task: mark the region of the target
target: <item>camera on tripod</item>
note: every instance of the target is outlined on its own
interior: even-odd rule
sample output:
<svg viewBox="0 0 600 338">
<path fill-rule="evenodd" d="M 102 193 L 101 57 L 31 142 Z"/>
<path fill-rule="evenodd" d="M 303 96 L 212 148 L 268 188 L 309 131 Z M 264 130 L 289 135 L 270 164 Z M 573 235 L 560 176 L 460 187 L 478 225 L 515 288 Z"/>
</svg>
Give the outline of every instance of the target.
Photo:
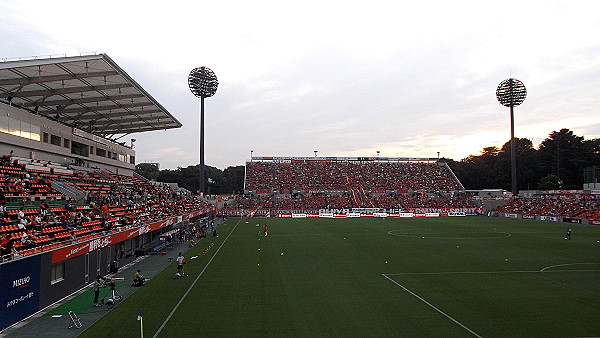
<svg viewBox="0 0 600 338">
<path fill-rule="evenodd" d="M 119 281 L 120 282 L 124 281 L 124 278 L 118 278 L 104 277 L 104 284 L 112 288 L 116 287 L 116 285 Z"/>
<path fill-rule="evenodd" d="M 105 278 L 104 279 L 104 284 L 107 286 L 111 287 L 111 288 L 116 286 L 116 281 L 114 279 L 107 277 Z"/>
<path fill-rule="evenodd" d="M 124 278 L 117 278 L 105 277 L 103 278 L 104 282 L 104 285 L 110 287 L 110 292 L 102 299 L 102 303 L 109 305 L 113 305 L 122 298 L 121 296 L 116 289 L 116 284 L 124 281 Z"/>
</svg>

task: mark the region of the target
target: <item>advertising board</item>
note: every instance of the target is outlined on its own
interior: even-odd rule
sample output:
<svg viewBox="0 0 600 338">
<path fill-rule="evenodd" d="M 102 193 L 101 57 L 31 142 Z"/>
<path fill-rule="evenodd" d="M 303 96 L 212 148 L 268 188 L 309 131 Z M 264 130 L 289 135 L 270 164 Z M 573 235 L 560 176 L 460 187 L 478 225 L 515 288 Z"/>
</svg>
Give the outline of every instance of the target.
<svg viewBox="0 0 600 338">
<path fill-rule="evenodd" d="M 36 255 L 31 257 L 0 265 L 0 331 L 11 325 L 29 316 L 37 311 L 39 306 L 40 278 L 40 267 L 41 255 Z"/>
</svg>

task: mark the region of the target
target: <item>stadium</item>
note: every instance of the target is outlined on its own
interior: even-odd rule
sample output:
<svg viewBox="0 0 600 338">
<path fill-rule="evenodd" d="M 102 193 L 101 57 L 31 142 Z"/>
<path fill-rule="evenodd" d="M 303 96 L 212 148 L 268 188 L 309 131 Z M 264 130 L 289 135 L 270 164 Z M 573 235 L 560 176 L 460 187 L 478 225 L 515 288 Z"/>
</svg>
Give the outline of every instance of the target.
<svg viewBox="0 0 600 338">
<path fill-rule="evenodd" d="M 500 189 L 467 190 L 447 164 L 438 158 L 389 157 L 322 157 L 252 156 L 246 162 L 243 194 L 210 197 L 164 183 L 151 181 L 135 173 L 136 157 L 133 138 L 128 145 L 123 138 L 147 131 L 176 129 L 183 125 L 106 54 L 0 62 L 0 147 L 3 190 L 0 233 L 2 237 L 1 290 L 0 336 L 161 336 L 325 336 L 598 336 L 600 332 L 600 227 L 600 192 L 596 174 L 579 190 L 523 190 L 518 197 Z M 92 285 L 99 275 L 106 282 L 101 303 L 92 302 Z M 131 276 L 138 269 L 147 277 L 143 287 L 130 286 Z M 186 257 L 185 273 L 176 275 L 178 251 Z"/>
</svg>

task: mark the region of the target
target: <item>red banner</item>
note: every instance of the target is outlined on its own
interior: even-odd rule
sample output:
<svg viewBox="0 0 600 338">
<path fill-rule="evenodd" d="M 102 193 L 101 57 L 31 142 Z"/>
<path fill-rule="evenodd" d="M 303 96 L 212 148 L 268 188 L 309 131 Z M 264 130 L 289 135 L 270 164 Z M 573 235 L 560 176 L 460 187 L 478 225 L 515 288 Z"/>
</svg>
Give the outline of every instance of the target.
<svg viewBox="0 0 600 338">
<path fill-rule="evenodd" d="M 53 251 L 52 254 L 52 264 L 53 264 L 99 249 L 124 241 L 130 238 L 136 237 L 146 233 L 154 231 L 171 225 L 177 223 L 177 216 L 161 221 L 112 234 L 98 237 L 88 241 L 67 246 Z M 209 211 L 207 210 L 201 210 L 182 216 L 182 219 L 186 220 L 200 215 Z"/>
<path fill-rule="evenodd" d="M 187 220 L 201 215 L 204 214 L 208 213 L 211 210 L 201 210 L 185 215 L 183 215 L 182 218 L 183 220 Z"/>
</svg>

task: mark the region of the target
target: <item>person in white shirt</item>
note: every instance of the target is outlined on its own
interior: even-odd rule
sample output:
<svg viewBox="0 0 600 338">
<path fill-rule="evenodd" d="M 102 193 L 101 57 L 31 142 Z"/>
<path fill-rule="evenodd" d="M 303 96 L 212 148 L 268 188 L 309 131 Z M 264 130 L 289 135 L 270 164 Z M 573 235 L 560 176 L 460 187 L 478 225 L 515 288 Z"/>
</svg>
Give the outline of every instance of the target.
<svg viewBox="0 0 600 338">
<path fill-rule="evenodd" d="M 18 224 L 18 228 L 21 230 L 25 230 L 29 224 L 27 218 L 21 218 Z"/>
<path fill-rule="evenodd" d="M 30 244 L 27 242 L 30 242 L 28 233 L 27 232 L 23 232 L 22 236 L 21 237 L 21 243 L 24 245 Z"/>
<path fill-rule="evenodd" d="M 185 259 L 181 252 L 179 252 L 178 256 L 176 260 L 177 260 L 178 273 L 180 273 L 183 277 L 184 273 L 184 269 Z"/>
</svg>

